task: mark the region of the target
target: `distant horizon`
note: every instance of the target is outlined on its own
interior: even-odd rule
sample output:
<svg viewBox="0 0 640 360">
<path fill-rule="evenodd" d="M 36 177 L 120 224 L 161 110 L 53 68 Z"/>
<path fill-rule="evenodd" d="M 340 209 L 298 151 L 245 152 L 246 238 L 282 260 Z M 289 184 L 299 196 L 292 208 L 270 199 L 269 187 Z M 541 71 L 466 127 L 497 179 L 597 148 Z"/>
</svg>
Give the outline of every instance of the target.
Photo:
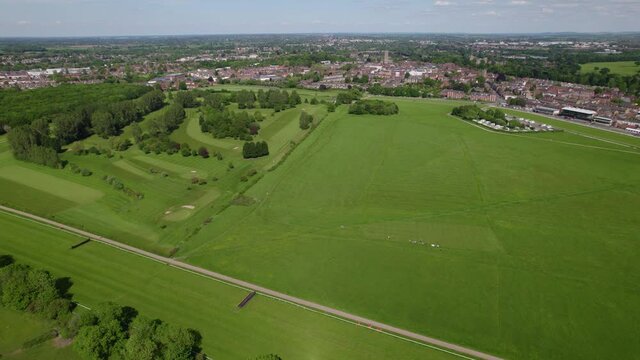
<svg viewBox="0 0 640 360">
<path fill-rule="evenodd" d="M 192 37 L 223 36 L 275 36 L 298 35 L 309 36 L 338 35 L 361 35 L 365 36 L 376 35 L 434 35 L 439 36 L 446 35 L 461 36 L 465 35 L 476 36 L 537 36 L 570 35 L 627 35 L 640 34 L 640 30 L 635 31 L 606 31 L 590 32 L 586 31 L 582 32 L 576 31 L 538 32 L 525 32 L 521 33 L 517 32 L 474 33 L 470 32 L 305 32 L 241 33 L 226 33 L 160 34 L 96 35 L 82 35 L 24 36 L 0 36 L 0 40 L 15 39 L 83 39 L 106 38 L 147 38 Z"/>
<path fill-rule="evenodd" d="M 369 33 L 486 34 L 589 33 L 620 33 L 640 31 L 637 21 L 640 16 L 640 0 L 610 0 L 605 3 L 599 0 L 345 0 L 326 0 L 321 3 L 298 2 L 293 0 L 274 0 L 267 2 L 256 0 L 239 0 L 231 3 L 211 0 L 0 0 L 0 34 L 5 38 L 160 36 L 277 34 Z"/>
</svg>

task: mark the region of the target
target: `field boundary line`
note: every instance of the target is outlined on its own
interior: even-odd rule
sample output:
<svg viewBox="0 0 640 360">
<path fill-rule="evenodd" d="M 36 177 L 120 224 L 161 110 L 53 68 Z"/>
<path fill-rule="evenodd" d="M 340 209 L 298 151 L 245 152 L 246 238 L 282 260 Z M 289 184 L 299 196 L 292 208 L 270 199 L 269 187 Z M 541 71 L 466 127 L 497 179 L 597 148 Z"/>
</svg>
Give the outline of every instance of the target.
<svg viewBox="0 0 640 360">
<path fill-rule="evenodd" d="M 80 236 L 85 237 L 112 247 L 166 264 L 170 266 L 241 288 L 249 289 L 265 296 L 295 305 L 302 308 L 369 328 L 384 334 L 392 335 L 410 342 L 419 343 L 431 348 L 467 359 L 476 358 L 486 360 L 501 360 L 501 358 L 462 346 L 409 331 L 326 306 L 292 296 L 206 269 L 159 255 L 79 229 L 45 218 L 23 211 L 0 205 L 0 211 L 43 224 Z"/>
</svg>

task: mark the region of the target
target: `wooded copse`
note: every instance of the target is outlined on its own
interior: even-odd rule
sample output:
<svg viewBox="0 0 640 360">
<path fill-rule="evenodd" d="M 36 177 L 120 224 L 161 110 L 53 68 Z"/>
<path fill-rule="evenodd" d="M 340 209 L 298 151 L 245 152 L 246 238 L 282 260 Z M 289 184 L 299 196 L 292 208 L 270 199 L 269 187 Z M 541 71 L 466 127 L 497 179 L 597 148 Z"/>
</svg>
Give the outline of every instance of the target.
<svg viewBox="0 0 640 360">
<path fill-rule="evenodd" d="M 485 110 L 482 109 L 476 105 L 462 105 L 464 106 L 455 107 L 452 111 L 452 115 L 457 116 L 463 119 L 468 120 L 482 119 L 490 121 L 503 126 L 507 125 L 506 116 L 502 110 L 494 108 L 490 108 Z"/>
<path fill-rule="evenodd" d="M 243 147 L 243 157 L 246 159 L 252 158 L 256 158 L 269 155 L 269 150 L 268 145 L 266 141 L 260 141 L 258 142 L 246 142 Z"/>
<path fill-rule="evenodd" d="M 375 115 L 393 115 L 398 113 L 399 111 L 398 105 L 392 102 L 378 100 L 359 100 L 349 106 L 349 114 L 360 115 L 368 114 Z"/>
<path fill-rule="evenodd" d="M 73 348 L 85 359 L 105 359 L 116 357 L 127 360 L 176 359 L 190 360 L 207 358 L 200 350 L 201 335 L 195 330 L 179 327 L 139 315 L 135 309 L 111 303 L 102 304 L 91 310 L 74 311 L 75 305 L 72 300 L 72 295 L 68 293 L 71 282 L 68 278 L 56 279 L 47 271 L 33 268 L 25 264 L 15 263 L 11 256 L 3 255 L 0 259 L 0 305 L 7 308 L 34 314 L 44 319 L 54 321 L 54 334 L 69 339 L 74 338 Z M 51 337 L 38 337 L 43 342 Z"/>
<path fill-rule="evenodd" d="M 259 111 L 252 115 L 245 111 L 233 111 L 226 108 L 222 111 L 209 106 L 204 106 L 200 111 L 200 116 L 199 123 L 202 131 L 210 133 L 216 138 L 226 138 L 228 137 L 248 141 L 252 140 L 252 135 L 256 135 L 260 128 L 259 121 L 264 120 L 262 115 Z"/>
</svg>

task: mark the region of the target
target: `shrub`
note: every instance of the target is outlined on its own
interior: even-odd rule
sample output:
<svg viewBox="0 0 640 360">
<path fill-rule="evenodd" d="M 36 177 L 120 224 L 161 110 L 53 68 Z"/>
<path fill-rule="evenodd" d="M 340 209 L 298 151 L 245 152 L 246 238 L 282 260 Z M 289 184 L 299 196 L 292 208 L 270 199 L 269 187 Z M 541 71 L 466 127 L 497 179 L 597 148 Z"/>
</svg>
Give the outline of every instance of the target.
<svg viewBox="0 0 640 360">
<path fill-rule="evenodd" d="M 209 151 L 203 146 L 198 149 L 198 154 L 203 158 L 209 158 Z"/>
</svg>

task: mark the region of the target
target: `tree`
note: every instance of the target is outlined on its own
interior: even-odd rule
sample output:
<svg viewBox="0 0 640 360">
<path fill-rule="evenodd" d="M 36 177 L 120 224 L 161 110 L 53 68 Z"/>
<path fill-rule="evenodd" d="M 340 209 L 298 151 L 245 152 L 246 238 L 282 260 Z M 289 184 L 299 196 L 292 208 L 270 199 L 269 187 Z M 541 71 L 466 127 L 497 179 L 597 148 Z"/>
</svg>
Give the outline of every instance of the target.
<svg viewBox="0 0 640 360">
<path fill-rule="evenodd" d="M 29 125 L 25 125 L 14 128 L 10 131 L 8 135 L 8 139 L 11 147 L 14 154 L 18 159 L 25 158 L 32 147 L 39 145 L 38 140 L 35 133 L 31 129 Z"/>
<path fill-rule="evenodd" d="M 192 151 L 189 145 L 190 144 L 184 143 L 182 144 L 181 144 L 180 148 L 182 156 L 187 157 L 191 156 Z"/>
<path fill-rule="evenodd" d="M 74 341 L 74 349 L 80 353 L 83 357 L 90 359 L 108 359 L 115 351 L 115 349 L 123 346 L 127 335 L 127 329 L 131 320 L 130 316 L 124 308 L 112 303 L 100 304 L 95 310 L 94 308 L 96 318 L 93 324 L 80 329 Z"/>
<path fill-rule="evenodd" d="M 299 124 L 300 128 L 304 130 L 309 129 L 309 128 L 313 122 L 313 116 L 303 111 L 300 116 L 299 120 Z"/>
<path fill-rule="evenodd" d="M 52 135 L 59 140 L 61 144 L 68 144 L 72 142 L 83 138 L 88 135 L 87 126 L 79 114 L 63 114 L 56 117 L 52 120 Z"/>
<path fill-rule="evenodd" d="M 176 94 L 175 99 L 175 104 L 177 104 L 184 108 L 192 108 L 197 106 L 198 102 L 195 96 L 192 92 L 181 91 Z"/>
<path fill-rule="evenodd" d="M 337 96 L 336 101 L 336 105 L 345 104 L 351 104 L 352 102 L 361 98 L 361 94 L 359 90 L 354 89 L 347 92 L 340 92 Z"/>
<path fill-rule="evenodd" d="M 526 99 L 522 98 L 511 98 L 508 100 L 508 104 L 514 106 L 526 107 Z"/>
<path fill-rule="evenodd" d="M 198 149 L 198 154 L 203 158 L 207 158 L 209 157 L 209 153 L 206 147 L 202 146 Z"/>
<path fill-rule="evenodd" d="M 143 316 L 138 316 L 132 321 L 130 328 L 130 335 L 125 346 L 124 356 L 125 360 L 151 360 L 160 358 L 161 352 L 160 344 L 157 340 L 156 330 L 160 324 L 160 320 L 151 320 Z"/>
<path fill-rule="evenodd" d="M 28 161 L 55 168 L 59 167 L 61 163 L 56 150 L 58 146 L 49 135 L 47 130 L 41 129 L 37 130 L 28 125 L 23 125 L 15 128 L 10 131 L 8 135 L 8 139 L 14 155 L 18 160 Z"/>
<path fill-rule="evenodd" d="M 268 144 L 264 141 L 260 142 L 246 142 L 243 147 L 243 156 L 245 159 L 252 158 L 256 158 L 264 156 L 269 155 Z"/>
<path fill-rule="evenodd" d="M 145 94 L 139 98 L 139 106 L 143 109 L 143 113 L 149 113 L 158 110 L 162 108 L 164 104 L 164 93 L 160 90 L 155 90 Z"/>
<path fill-rule="evenodd" d="M 143 140 L 143 132 L 139 124 L 138 123 L 134 123 L 131 127 L 132 135 L 133 136 L 136 143 L 141 143 Z"/>
<path fill-rule="evenodd" d="M 91 123 L 93 131 L 98 135 L 105 138 L 111 136 L 116 135 L 118 131 L 118 124 L 117 120 L 115 120 L 110 112 L 103 110 L 98 110 L 92 114 L 91 119 Z"/>
<path fill-rule="evenodd" d="M 0 269 L 0 304 L 9 308 L 22 311 L 27 311 L 38 314 L 48 319 L 58 319 L 68 314 L 71 308 L 71 304 L 69 300 L 64 298 L 65 294 L 60 291 L 56 286 L 56 280 L 47 272 L 43 270 L 34 269 L 27 265 L 14 263 Z"/>
<path fill-rule="evenodd" d="M 155 118 L 149 122 L 149 130 L 152 134 L 156 135 L 167 135 L 174 130 L 178 128 L 186 116 L 184 108 L 180 104 L 176 103 L 169 106 L 166 110 L 163 116 Z"/>
<path fill-rule="evenodd" d="M 225 102 L 224 96 L 220 94 L 215 93 L 213 94 L 208 94 L 204 96 L 204 103 L 212 108 L 213 108 L 220 111 L 224 110 Z"/>
<path fill-rule="evenodd" d="M 235 92 L 236 102 L 237 102 L 240 109 L 253 108 L 256 99 L 255 95 L 253 91 L 243 90 L 240 91 L 236 93 Z"/>
<path fill-rule="evenodd" d="M 301 104 L 302 102 L 301 98 L 297 92 L 298 91 L 293 90 L 289 98 L 289 106 L 293 108 L 294 107 L 297 105 Z"/>
<path fill-rule="evenodd" d="M 189 360 L 194 358 L 194 356 L 199 350 L 200 335 L 196 332 L 192 330 L 166 324 L 161 324 L 157 331 L 157 338 L 163 345 L 162 358 L 176 360 Z"/>
</svg>

